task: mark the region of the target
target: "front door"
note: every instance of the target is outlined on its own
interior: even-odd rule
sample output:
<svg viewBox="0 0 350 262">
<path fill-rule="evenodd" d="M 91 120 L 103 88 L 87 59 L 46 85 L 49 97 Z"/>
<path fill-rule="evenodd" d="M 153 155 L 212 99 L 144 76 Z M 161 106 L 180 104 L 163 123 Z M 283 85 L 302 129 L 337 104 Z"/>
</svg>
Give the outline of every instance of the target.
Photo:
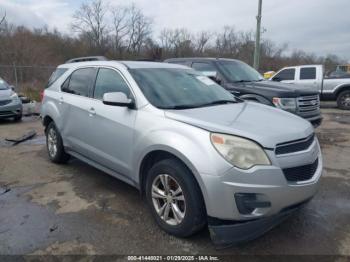
<svg viewBox="0 0 350 262">
<path fill-rule="evenodd" d="M 128 98 L 134 99 L 130 88 L 119 72 L 113 69 L 107 68 L 100 68 L 98 72 L 94 89 L 90 105 L 92 110 L 94 111 L 90 118 L 90 125 L 87 131 L 90 145 L 93 149 L 94 158 L 98 163 L 123 175 L 129 176 L 130 172 L 134 133 L 134 126 L 137 110 L 131 109 L 126 107 L 106 105 L 102 102 L 104 93 L 115 92 L 122 92 L 126 94 Z"/>
</svg>

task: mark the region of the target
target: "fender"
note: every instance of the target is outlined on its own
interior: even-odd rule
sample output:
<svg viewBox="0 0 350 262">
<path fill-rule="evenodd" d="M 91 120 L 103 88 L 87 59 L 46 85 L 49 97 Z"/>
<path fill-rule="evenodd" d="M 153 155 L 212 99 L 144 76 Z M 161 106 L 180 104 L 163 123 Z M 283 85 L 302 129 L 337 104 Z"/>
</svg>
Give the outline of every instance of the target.
<svg viewBox="0 0 350 262">
<path fill-rule="evenodd" d="M 350 90 L 350 85 L 347 83 L 343 83 L 345 84 L 341 84 L 334 88 L 336 89 L 333 89 L 333 93 L 336 98 L 342 91 L 346 90 Z"/>
<path fill-rule="evenodd" d="M 210 138 L 208 132 L 197 128 L 196 134 L 190 138 L 176 132 L 167 130 L 161 130 L 154 132 L 148 133 L 145 137 L 141 137 L 136 140 L 134 153 L 136 152 L 132 165 L 134 168 L 132 171 L 132 178 L 136 184 L 140 183 L 139 171 L 143 160 L 149 153 L 160 150 L 171 154 L 178 158 L 191 170 L 201 189 L 206 204 L 208 199 L 205 185 L 201 174 L 214 176 L 218 176 L 224 173 L 233 167 L 216 152 L 215 148 L 211 146 Z M 207 149 L 212 147 L 212 151 Z M 211 147 L 207 147 L 209 143 Z M 217 169 L 218 165 L 221 169 Z"/>
</svg>

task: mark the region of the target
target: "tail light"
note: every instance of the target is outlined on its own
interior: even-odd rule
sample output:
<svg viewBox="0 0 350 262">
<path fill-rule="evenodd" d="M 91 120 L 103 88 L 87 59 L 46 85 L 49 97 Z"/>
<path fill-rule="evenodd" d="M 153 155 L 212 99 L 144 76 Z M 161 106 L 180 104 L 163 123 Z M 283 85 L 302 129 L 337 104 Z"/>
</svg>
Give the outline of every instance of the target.
<svg viewBox="0 0 350 262">
<path fill-rule="evenodd" d="M 42 102 L 45 94 L 45 90 L 42 90 L 40 93 L 40 101 Z"/>
</svg>

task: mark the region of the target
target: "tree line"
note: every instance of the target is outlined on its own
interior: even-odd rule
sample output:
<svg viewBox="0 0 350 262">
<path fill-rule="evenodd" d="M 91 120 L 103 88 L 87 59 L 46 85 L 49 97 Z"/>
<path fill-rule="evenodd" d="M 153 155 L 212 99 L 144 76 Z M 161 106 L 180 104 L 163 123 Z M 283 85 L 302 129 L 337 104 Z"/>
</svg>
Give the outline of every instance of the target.
<svg viewBox="0 0 350 262">
<path fill-rule="evenodd" d="M 160 33 L 156 34 L 153 29 L 154 24 L 152 18 L 144 14 L 141 9 L 134 4 L 116 6 L 112 6 L 105 0 L 93 0 L 83 3 L 74 14 L 71 26 L 71 34 L 64 34 L 55 29 L 50 31 L 47 27 L 32 29 L 23 26 L 18 26 L 8 23 L 5 15 L 0 18 L 0 65 L 13 65 L 21 66 L 25 65 L 36 66 L 36 68 L 22 68 L 19 82 L 39 82 L 41 88 L 53 69 L 50 67 L 46 68 L 38 66 L 56 66 L 71 58 L 84 56 L 103 55 L 110 59 L 151 60 L 160 61 L 172 57 L 199 56 L 222 57 L 239 59 L 253 65 L 254 41 L 254 32 L 236 30 L 235 26 L 226 26 L 216 32 L 207 31 L 193 32 L 185 28 L 164 28 Z M 281 45 L 263 37 L 261 45 L 260 72 L 276 70 L 288 65 L 309 64 L 324 64 L 327 70 L 332 70 L 336 65 L 344 62 L 341 58 L 330 54 L 321 57 L 301 50 L 296 50 L 287 54 L 288 44 Z M 13 78 L 12 68 L 5 69 L 0 67 L 0 77 Z"/>
</svg>

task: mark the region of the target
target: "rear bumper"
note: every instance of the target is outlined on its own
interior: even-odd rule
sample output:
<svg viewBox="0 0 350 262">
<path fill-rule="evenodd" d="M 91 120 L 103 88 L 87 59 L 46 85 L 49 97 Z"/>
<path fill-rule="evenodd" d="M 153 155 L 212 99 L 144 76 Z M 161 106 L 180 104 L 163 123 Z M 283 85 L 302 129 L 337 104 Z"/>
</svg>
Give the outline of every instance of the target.
<svg viewBox="0 0 350 262">
<path fill-rule="evenodd" d="M 265 233 L 289 217 L 293 213 L 299 209 L 312 199 L 311 198 L 299 203 L 285 208 L 277 214 L 271 216 L 253 220 L 243 221 L 232 221 L 222 220 L 214 218 L 208 217 L 208 225 L 212 242 L 219 248 L 225 248 L 234 245 L 243 243 L 257 238 Z"/>
</svg>

